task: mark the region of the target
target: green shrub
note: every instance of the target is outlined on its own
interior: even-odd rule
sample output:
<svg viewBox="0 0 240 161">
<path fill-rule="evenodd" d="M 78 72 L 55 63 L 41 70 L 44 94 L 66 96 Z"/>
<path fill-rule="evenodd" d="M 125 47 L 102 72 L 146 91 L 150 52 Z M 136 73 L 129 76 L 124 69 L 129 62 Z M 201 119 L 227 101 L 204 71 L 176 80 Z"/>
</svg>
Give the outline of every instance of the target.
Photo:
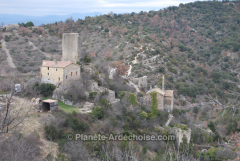
<svg viewBox="0 0 240 161">
<path fill-rule="evenodd" d="M 96 96 L 97 92 L 89 92 L 89 96 L 90 98 L 94 98 Z"/>
<path fill-rule="evenodd" d="M 147 148 L 148 147 L 144 146 L 142 148 L 142 153 L 145 154 L 147 153 Z"/>
<path fill-rule="evenodd" d="M 34 66 L 35 65 L 32 61 L 31 63 L 30 61 L 29 66 Z"/>
<path fill-rule="evenodd" d="M 30 21 L 26 23 L 26 27 L 30 27 L 34 26 L 33 22 Z"/>
<path fill-rule="evenodd" d="M 148 116 L 148 115 L 145 111 L 141 111 L 139 114 L 140 117 L 143 118 L 147 118 Z"/>
<path fill-rule="evenodd" d="M 193 108 L 193 112 L 197 114 L 198 114 L 199 110 L 199 108 L 197 106 Z"/>
<path fill-rule="evenodd" d="M 48 125 L 44 127 L 45 135 L 46 133 L 46 138 L 51 141 L 53 141 L 60 138 L 61 136 L 60 132 L 52 125 Z"/>
<path fill-rule="evenodd" d="M 119 58 L 119 60 L 122 60 L 123 59 L 123 55 L 121 54 Z"/>
<path fill-rule="evenodd" d="M 157 71 L 161 73 L 165 73 L 165 67 L 163 66 L 159 66 Z"/>
<path fill-rule="evenodd" d="M 40 93 L 43 94 L 44 97 L 52 96 L 52 94 L 55 89 L 55 85 L 47 83 L 43 83 L 39 86 L 41 87 L 37 89 L 40 89 Z M 37 86 L 38 86 L 38 84 L 34 84 Z"/>
<path fill-rule="evenodd" d="M 99 119 L 103 118 L 104 117 L 104 113 L 102 109 L 103 108 L 98 107 L 94 107 L 91 113 L 92 115 Z"/>
<path fill-rule="evenodd" d="M 138 105 L 137 98 L 135 95 L 136 94 L 130 93 L 128 97 L 130 104 L 134 106 Z"/>
</svg>

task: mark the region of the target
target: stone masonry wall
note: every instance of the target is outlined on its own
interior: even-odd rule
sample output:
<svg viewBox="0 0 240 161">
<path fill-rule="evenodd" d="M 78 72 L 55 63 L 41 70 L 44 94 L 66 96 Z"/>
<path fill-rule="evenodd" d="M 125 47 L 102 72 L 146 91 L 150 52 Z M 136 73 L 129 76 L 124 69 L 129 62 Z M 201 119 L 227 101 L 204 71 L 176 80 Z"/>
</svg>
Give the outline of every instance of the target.
<svg viewBox="0 0 240 161">
<path fill-rule="evenodd" d="M 158 93 L 157 94 L 158 106 L 158 110 L 164 110 L 164 99 L 162 95 Z M 147 99 L 143 99 L 148 102 L 149 105 L 151 105 L 152 99 L 150 94 L 151 93 L 147 94 Z"/>
<path fill-rule="evenodd" d="M 73 62 L 73 63 L 77 63 L 81 57 L 80 56 L 81 44 L 80 37 L 78 33 L 64 33 L 62 37 L 62 61 L 66 61 L 69 60 Z"/>
<path fill-rule="evenodd" d="M 63 68 L 46 67 L 41 67 L 40 70 L 41 68 L 41 74 L 42 78 L 45 78 L 50 80 L 54 82 L 55 86 L 58 82 L 59 83 L 63 81 Z"/>
<path fill-rule="evenodd" d="M 168 110 L 171 111 L 173 110 L 173 97 L 167 96 L 165 96 L 164 99 L 164 108 L 167 112 Z"/>
<path fill-rule="evenodd" d="M 71 80 L 76 80 L 80 79 L 80 66 L 73 64 L 72 64 L 68 65 L 68 66 L 64 68 L 63 75 L 63 86 L 66 86 L 64 87 L 68 86 L 69 82 L 73 81 Z"/>
</svg>

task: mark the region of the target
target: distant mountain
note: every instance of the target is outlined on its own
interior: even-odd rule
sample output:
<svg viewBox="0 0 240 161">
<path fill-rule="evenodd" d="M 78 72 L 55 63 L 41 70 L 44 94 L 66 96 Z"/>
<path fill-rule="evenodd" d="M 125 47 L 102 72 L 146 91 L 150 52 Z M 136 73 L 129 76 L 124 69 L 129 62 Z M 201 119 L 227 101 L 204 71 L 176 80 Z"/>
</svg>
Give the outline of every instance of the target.
<svg viewBox="0 0 240 161">
<path fill-rule="evenodd" d="M 20 23 L 22 22 L 27 23 L 25 22 L 32 21 L 36 27 L 42 24 L 53 23 L 57 21 L 65 21 L 67 18 L 72 17 L 75 21 L 79 19 L 85 19 L 86 16 L 88 16 L 92 17 L 98 15 L 103 15 L 103 13 L 95 12 L 93 13 L 82 13 L 84 14 L 78 13 L 74 13 L 67 15 L 55 15 L 37 16 L 32 16 L 22 15 L 14 14 L 16 15 L 4 14 L 0 14 L 0 23 L 3 22 L 4 22 L 5 25 L 12 24 L 16 24 L 20 22 Z"/>
</svg>

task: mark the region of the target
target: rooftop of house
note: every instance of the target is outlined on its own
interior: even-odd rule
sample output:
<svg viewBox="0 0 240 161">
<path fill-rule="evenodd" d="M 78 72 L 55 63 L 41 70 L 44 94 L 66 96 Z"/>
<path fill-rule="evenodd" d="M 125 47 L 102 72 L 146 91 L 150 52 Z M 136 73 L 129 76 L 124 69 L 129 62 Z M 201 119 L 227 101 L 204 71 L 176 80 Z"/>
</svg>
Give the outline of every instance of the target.
<svg viewBox="0 0 240 161">
<path fill-rule="evenodd" d="M 64 68 L 71 64 L 75 64 L 70 61 L 53 61 L 43 60 L 42 63 L 42 67 L 51 67 L 60 68 Z"/>
</svg>

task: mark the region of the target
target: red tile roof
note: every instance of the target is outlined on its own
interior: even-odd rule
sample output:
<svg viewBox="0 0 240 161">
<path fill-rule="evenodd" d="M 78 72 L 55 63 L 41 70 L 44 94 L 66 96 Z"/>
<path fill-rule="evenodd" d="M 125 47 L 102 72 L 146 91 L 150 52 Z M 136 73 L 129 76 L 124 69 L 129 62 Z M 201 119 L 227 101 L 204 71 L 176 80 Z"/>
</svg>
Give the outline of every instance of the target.
<svg viewBox="0 0 240 161">
<path fill-rule="evenodd" d="M 57 63 L 58 64 L 54 65 L 54 61 L 49 61 L 43 60 L 42 65 L 44 67 L 53 67 L 60 68 L 64 68 L 71 64 L 74 64 L 70 61 L 57 61 Z"/>
</svg>

